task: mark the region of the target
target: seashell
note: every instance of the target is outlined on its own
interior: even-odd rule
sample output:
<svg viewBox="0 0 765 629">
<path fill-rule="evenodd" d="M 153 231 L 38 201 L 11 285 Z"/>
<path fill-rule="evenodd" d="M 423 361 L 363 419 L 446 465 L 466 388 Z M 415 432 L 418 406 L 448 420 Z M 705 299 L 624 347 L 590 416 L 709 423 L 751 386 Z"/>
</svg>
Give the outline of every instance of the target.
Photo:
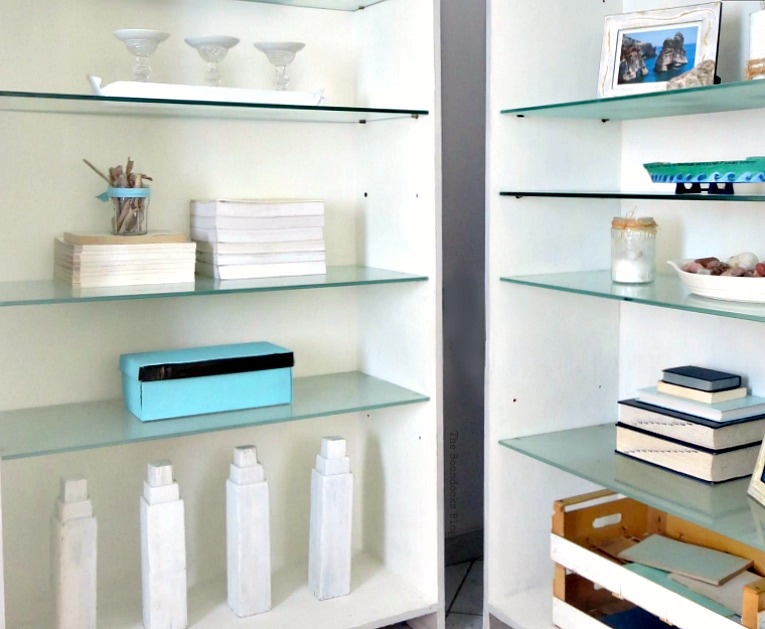
<svg viewBox="0 0 765 629">
<path fill-rule="evenodd" d="M 744 252 L 730 258 L 726 263 L 732 267 L 740 267 L 748 271 L 752 271 L 760 261 L 754 253 L 748 252 Z"/>
</svg>

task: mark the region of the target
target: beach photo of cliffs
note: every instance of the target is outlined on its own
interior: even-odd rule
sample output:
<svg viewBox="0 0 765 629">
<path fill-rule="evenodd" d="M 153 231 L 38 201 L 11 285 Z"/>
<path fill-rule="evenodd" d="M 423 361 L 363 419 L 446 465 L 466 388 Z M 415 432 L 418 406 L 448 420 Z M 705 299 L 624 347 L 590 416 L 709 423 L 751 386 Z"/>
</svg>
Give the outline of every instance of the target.
<svg viewBox="0 0 765 629">
<path fill-rule="evenodd" d="M 620 33 L 621 51 L 617 79 L 617 84 L 626 85 L 642 83 L 665 82 L 694 68 L 697 62 L 696 58 L 697 44 L 700 26 L 692 25 L 679 28 L 675 27 L 656 29 L 634 29 Z"/>
</svg>

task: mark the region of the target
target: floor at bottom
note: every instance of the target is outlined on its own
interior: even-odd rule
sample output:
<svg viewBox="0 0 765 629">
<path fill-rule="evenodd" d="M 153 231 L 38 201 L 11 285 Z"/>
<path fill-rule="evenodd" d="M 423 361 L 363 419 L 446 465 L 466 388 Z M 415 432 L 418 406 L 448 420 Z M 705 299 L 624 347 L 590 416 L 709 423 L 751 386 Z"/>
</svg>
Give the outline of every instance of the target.
<svg viewBox="0 0 765 629">
<path fill-rule="evenodd" d="M 481 629 L 483 620 L 483 560 L 475 560 L 448 566 L 445 571 L 446 614 L 446 629 Z M 389 629 L 407 629 L 406 622 L 386 628 Z"/>
</svg>

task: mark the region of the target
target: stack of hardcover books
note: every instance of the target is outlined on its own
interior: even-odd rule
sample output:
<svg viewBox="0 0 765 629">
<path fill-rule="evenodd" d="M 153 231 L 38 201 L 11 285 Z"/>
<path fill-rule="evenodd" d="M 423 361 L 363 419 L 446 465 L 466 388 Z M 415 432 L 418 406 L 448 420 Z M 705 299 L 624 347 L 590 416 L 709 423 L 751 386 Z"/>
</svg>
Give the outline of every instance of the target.
<svg viewBox="0 0 765 629">
<path fill-rule="evenodd" d="M 620 401 L 616 451 L 621 454 L 708 482 L 715 483 L 751 476 L 765 431 L 765 398 L 750 395 L 739 375 L 706 368 L 689 365 L 664 370 L 657 386 L 639 390 L 635 398 Z"/>
<path fill-rule="evenodd" d="M 195 200 L 191 202 L 191 236 L 197 243 L 196 273 L 224 280 L 326 274 L 324 230 L 324 202 L 320 200 L 277 200 Z"/>
<path fill-rule="evenodd" d="M 150 232 L 144 235 L 87 234 L 66 233 L 54 241 L 54 276 L 78 288 L 113 287 L 119 286 L 182 283 L 194 283 L 196 244 L 185 234 Z"/>
</svg>

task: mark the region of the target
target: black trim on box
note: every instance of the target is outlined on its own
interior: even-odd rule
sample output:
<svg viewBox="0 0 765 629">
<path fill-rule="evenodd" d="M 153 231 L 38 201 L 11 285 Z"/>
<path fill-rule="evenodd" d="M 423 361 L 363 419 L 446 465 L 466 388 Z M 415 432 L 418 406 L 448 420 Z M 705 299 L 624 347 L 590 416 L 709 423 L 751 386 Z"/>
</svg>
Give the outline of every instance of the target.
<svg viewBox="0 0 765 629">
<path fill-rule="evenodd" d="M 179 363 L 170 363 L 140 366 L 138 373 L 138 380 L 144 382 L 230 374 L 235 373 L 294 367 L 294 356 L 291 352 L 262 355 L 214 359 Z"/>
</svg>

